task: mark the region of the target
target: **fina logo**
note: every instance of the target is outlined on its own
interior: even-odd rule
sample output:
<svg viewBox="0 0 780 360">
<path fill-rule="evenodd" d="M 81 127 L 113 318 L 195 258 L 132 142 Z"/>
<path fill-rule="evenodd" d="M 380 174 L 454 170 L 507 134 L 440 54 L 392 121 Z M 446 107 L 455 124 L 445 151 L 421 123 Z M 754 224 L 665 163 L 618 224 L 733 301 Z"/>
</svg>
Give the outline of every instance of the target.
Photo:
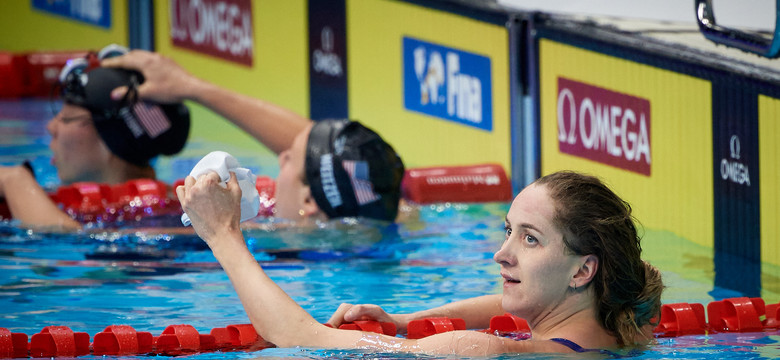
<svg viewBox="0 0 780 360">
<path fill-rule="evenodd" d="M 492 92 L 490 61 L 487 57 L 410 38 L 405 36 L 403 40 L 404 78 L 404 100 L 406 109 L 486 130 L 492 131 Z"/>
</svg>

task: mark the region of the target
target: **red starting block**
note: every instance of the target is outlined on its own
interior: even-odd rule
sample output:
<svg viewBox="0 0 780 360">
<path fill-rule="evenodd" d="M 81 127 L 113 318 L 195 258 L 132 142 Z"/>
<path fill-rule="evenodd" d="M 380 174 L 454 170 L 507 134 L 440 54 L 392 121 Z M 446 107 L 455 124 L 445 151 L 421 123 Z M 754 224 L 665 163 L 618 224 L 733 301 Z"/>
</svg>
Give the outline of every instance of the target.
<svg viewBox="0 0 780 360">
<path fill-rule="evenodd" d="M 441 333 L 458 330 L 465 330 L 465 320 L 458 318 L 437 317 L 435 318 L 428 318 L 410 321 L 407 326 L 407 338 L 412 339 L 417 339 Z"/>
<path fill-rule="evenodd" d="M 0 358 L 17 358 L 28 357 L 28 339 L 26 334 L 22 333 L 12 333 L 6 328 L 0 328 Z"/>
<path fill-rule="evenodd" d="M 29 65 L 26 56 L 3 51 L 0 51 L 0 97 L 20 97 L 26 95 L 26 80 Z"/>
<path fill-rule="evenodd" d="M 669 337 L 693 334 L 704 334 L 706 330 L 706 325 L 703 305 L 696 303 L 691 304 L 687 303 L 676 303 L 672 304 L 664 304 L 661 308 L 661 319 L 658 326 L 653 331 L 662 337 Z"/>
<path fill-rule="evenodd" d="M 93 355 L 127 355 L 151 353 L 153 350 L 153 337 L 151 333 L 147 332 L 138 332 L 130 326 L 124 325 L 112 325 L 105 328 L 102 332 L 95 334 L 93 344 Z"/>
<path fill-rule="evenodd" d="M 405 198 L 418 204 L 424 204 L 442 202 L 485 202 L 512 201 L 512 186 L 503 168 L 496 164 L 485 164 L 483 165 L 439 167 L 408 169 L 405 173 L 402 183 L 402 191 Z"/>
<path fill-rule="evenodd" d="M 708 322 L 711 329 L 716 331 L 733 332 L 743 332 L 762 331 L 764 326 L 759 317 L 765 313 L 765 304 L 762 298 L 753 298 L 742 297 L 726 299 L 709 303 L 707 307 Z"/>
<path fill-rule="evenodd" d="M 47 326 L 42 329 L 40 333 L 32 335 L 30 343 L 30 356 L 35 357 L 52 357 L 67 356 L 72 357 L 90 354 L 89 334 L 82 332 L 74 332 L 66 326 Z"/>
<path fill-rule="evenodd" d="M 66 65 L 67 61 L 74 58 L 83 58 L 88 55 L 88 51 L 69 51 L 65 52 L 34 52 L 26 54 L 26 70 L 24 96 L 50 96 L 54 84 L 58 81 L 58 77 L 62 68 Z M 88 59 L 90 67 L 98 66 L 98 62 L 97 58 L 93 56 Z"/>
</svg>

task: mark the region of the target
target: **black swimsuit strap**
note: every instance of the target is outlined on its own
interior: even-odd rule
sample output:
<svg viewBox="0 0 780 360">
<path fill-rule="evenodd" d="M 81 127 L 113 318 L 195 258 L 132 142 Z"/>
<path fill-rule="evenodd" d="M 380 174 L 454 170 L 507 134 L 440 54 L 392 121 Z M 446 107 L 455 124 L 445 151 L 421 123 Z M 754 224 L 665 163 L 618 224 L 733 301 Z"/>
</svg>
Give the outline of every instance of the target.
<svg viewBox="0 0 780 360">
<path fill-rule="evenodd" d="M 599 351 L 595 349 L 586 349 L 582 347 L 576 343 L 570 340 L 563 338 L 551 338 L 550 340 L 563 345 L 578 353 L 592 351 Z"/>
<path fill-rule="evenodd" d="M 589 352 L 597 352 L 601 354 L 607 355 L 614 358 L 622 358 L 628 356 L 636 356 L 636 354 L 632 352 L 629 353 L 629 355 L 622 355 L 618 353 L 609 350 L 603 349 L 587 349 L 572 341 L 564 338 L 551 338 L 550 340 L 568 347 L 574 351 L 578 353 Z"/>
</svg>

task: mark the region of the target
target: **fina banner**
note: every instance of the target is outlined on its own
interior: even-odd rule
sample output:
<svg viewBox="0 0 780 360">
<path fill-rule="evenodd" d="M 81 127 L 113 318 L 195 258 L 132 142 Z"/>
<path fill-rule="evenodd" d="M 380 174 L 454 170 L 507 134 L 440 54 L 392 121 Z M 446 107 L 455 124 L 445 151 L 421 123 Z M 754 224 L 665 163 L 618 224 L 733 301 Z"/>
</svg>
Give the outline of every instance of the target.
<svg viewBox="0 0 780 360">
<path fill-rule="evenodd" d="M 252 67 L 253 62 L 253 33 L 252 8 L 250 0 L 170 0 L 170 35 L 174 45 Z"/>
<path fill-rule="evenodd" d="M 491 60 L 487 57 L 407 37 L 403 37 L 404 106 L 408 110 L 414 111 L 492 132 L 493 125 L 492 112 L 492 89 Z"/>
<path fill-rule="evenodd" d="M 111 0 L 32 0 L 32 8 L 61 16 L 74 20 L 106 28 L 111 28 Z"/>
</svg>

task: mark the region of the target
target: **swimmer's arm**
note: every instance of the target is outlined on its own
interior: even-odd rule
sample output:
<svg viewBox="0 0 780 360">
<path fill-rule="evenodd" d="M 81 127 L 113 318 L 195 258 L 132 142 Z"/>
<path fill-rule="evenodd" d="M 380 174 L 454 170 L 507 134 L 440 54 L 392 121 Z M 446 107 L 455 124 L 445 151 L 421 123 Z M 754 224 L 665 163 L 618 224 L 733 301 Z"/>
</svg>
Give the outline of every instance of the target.
<svg viewBox="0 0 780 360">
<path fill-rule="evenodd" d="M 388 314 L 379 306 L 368 304 L 342 304 L 331 317 L 328 323 L 335 328 L 346 322 L 353 322 L 357 320 L 371 319 L 378 321 L 389 321 L 394 323 L 399 333 L 405 333 L 408 322 L 415 320 L 433 317 L 441 317 L 460 318 L 465 321 L 467 329 L 481 329 L 489 327 L 490 318 L 505 313 L 501 304 L 501 294 L 487 295 L 458 301 L 434 308 L 407 314 Z"/>
<path fill-rule="evenodd" d="M 235 92 L 198 78 L 189 73 L 171 59 L 156 53 L 140 50 L 135 50 L 123 56 L 111 58 L 102 61 L 101 65 L 109 67 L 118 67 L 138 70 L 144 75 L 145 81 L 138 89 L 139 95 L 143 98 L 163 103 L 180 102 L 184 100 L 192 100 L 205 106 L 230 121 L 262 143 L 275 153 L 279 153 L 291 147 L 294 138 L 312 121 L 280 106 Z M 125 94 L 126 88 L 122 87 L 112 91 L 112 98 L 119 99 Z"/>
<path fill-rule="evenodd" d="M 190 217 L 193 229 L 208 245 L 231 281 L 251 322 L 259 335 L 278 346 L 325 346 L 330 338 L 329 333 L 338 330 L 325 327 L 316 321 L 267 276 L 247 247 L 239 224 L 241 191 L 235 176 L 231 176 L 225 188 L 221 187 L 219 176 L 213 171 L 200 176 L 197 180 L 190 176 L 186 177 L 183 186 L 177 187 L 176 192 L 183 209 Z"/>
<path fill-rule="evenodd" d="M 351 330 L 341 330 L 327 327 L 319 323 L 270 279 L 248 249 L 239 225 L 241 192 L 235 175 L 228 182 L 226 188 L 221 188 L 218 174 L 211 172 L 200 177 L 197 181 L 192 177 L 186 177 L 184 185 L 176 189 L 181 204 L 192 220 L 192 226 L 209 246 L 231 281 L 254 328 L 264 339 L 282 347 L 298 346 L 328 348 L 361 348 L 392 352 L 406 352 L 440 354 L 475 354 L 479 355 L 523 351 L 527 345 L 519 345 L 509 340 L 478 332 L 464 331 L 440 334 L 418 340 L 406 339 Z"/>
<path fill-rule="evenodd" d="M 384 352 L 397 352 L 439 354 L 454 354 L 472 356 L 482 356 L 502 353 L 535 351 L 536 342 L 528 341 L 521 342 L 473 331 L 459 331 L 440 334 L 417 340 L 394 337 L 366 332 L 329 328 L 319 323 L 296 303 L 277 285 L 268 277 L 245 246 L 240 231 L 226 236 L 233 239 L 211 249 L 230 278 L 249 317 L 256 330 L 264 339 L 282 347 L 301 346 L 305 347 L 326 348 L 366 349 Z"/>
<path fill-rule="evenodd" d="M 214 111 L 251 135 L 277 154 L 291 147 L 294 139 L 311 121 L 290 110 L 266 101 L 241 94 L 204 81 L 202 81 L 198 86 L 194 87 L 190 99 L 199 103 Z"/>
<path fill-rule="evenodd" d="M 61 211 L 39 184 L 28 170 L 20 166 L 0 168 L 0 192 L 5 198 L 13 218 L 26 225 L 72 230 L 80 229 L 80 224 Z"/>
</svg>

